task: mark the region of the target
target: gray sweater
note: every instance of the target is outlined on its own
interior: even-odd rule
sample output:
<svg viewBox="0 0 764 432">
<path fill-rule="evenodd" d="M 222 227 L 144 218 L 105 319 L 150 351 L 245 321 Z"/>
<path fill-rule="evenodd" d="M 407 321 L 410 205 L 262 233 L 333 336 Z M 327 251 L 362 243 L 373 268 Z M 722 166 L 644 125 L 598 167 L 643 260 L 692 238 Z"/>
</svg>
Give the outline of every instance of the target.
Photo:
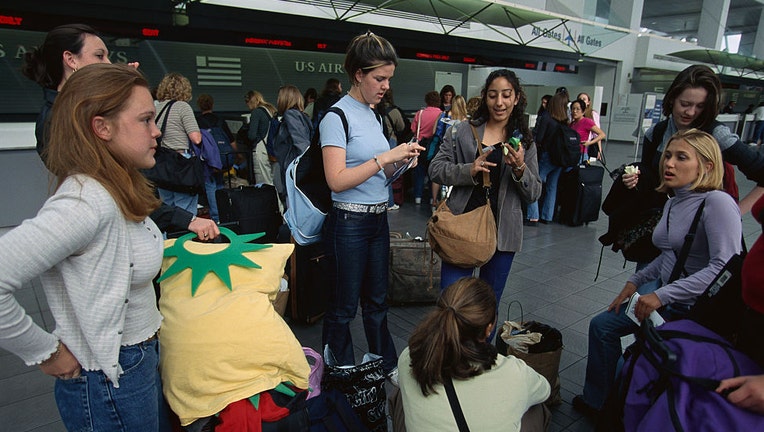
<svg viewBox="0 0 764 432">
<path fill-rule="evenodd" d="M 661 250 L 661 254 L 643 269 L 628 280 L 638 286 L 659 278 L 663 281 L 669 280 L 678 255 L 699 205 L 705 199 L 705 205 L 692 246 L 684 267 L 688 275 L 658 289 L 656 293 L 663 306 L 672 303 L 693 304 L 697 296 L 703 293 L 728 260 L 735 254 L 741 252 L 742 228 L 741 217 L 738 205 L 726 192 L 714 191 L 702 193 L 690 191 L 686 187 L 675 191 L 676 195 L 665 204 L 663 214 L 653 234 L 653 243 Z"/>
<path fill-rule="evenodd" d="M 26 221 L 0 238 L 0 346 L 22 358 L 27 365 L 38 364 L 50 357 L 55 350 L 59 339 L 67 346 L 85 370 L 102 370 L 118 388 L 118 377 L 123 372 L 118 362 L 120 346 L 135 344 L 151 337 L 159 328 L 161 322 L 151 281 L 160 268 L 163 250 L 162 236 L 155 224 L 148 218 L 141 222 L 127 221 L 108 191 L 92 178 L 80 174 L 67 178 L 34 218 Z M 25 283 L 39 275 L 57 328 L 51 334 L 36 325 L 14 298 L 13 293 Z"/>
</svg>

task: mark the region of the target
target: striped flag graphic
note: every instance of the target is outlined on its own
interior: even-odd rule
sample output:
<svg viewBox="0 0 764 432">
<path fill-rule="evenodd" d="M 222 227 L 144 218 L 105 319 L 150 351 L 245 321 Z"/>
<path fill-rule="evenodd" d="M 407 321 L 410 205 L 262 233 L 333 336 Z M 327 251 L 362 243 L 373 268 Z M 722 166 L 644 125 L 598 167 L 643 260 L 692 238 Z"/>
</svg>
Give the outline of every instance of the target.
<svg viewBox="0 0 764 432">
<path fill-rule="evenodd" d="M 196 56 L 197 76 L 197 86 L 232 86 L 239 87 L 242 85 L 241 62 L 241 58 L 231 57 L 205 56 Z"/>
</svg>

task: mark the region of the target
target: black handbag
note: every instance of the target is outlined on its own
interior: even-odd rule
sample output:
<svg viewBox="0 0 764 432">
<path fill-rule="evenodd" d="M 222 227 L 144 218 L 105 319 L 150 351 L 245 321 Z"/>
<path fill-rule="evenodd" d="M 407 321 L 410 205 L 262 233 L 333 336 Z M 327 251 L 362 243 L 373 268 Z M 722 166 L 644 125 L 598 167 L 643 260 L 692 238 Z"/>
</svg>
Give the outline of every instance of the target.
<svg viewBox="0 0 764 432">
<path fill-rule="evenodd" d="M 154 167 L 142 171 L 145 177 L 160 188 L 176 192 L 195 194 L 204 191 L 204 168 L 202 160 L 192 152 L 192 157 L 186 157 L 176 151 L 162 145 L 161 135 L 157 140 L 158 145 L 156 150 Z M 158 118 L 165 114 L 160 130 L 164 136 L 171 105 L 176 101 L 170 101 L 159 113 Z"/>
</svg>

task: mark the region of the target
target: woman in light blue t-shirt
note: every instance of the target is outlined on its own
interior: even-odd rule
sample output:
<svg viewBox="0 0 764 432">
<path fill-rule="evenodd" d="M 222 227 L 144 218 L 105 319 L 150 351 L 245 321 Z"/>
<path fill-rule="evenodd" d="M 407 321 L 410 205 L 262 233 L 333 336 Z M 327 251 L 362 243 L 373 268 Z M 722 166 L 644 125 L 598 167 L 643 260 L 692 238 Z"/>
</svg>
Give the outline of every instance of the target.
<svg viewBox="0 0 764 432">
<path fill-rule="evenodd" d="M 391 149 L 382 129 L 381 120 L 371 107 L 379 103 L 389 87 L 397 62 L 397 55 L 390 42 L 369 32 L 353 39 L 349 45 L 344 65 L 352 84 L 351 91 L 333 106 L 341 109 L 347 120 L 347 135 L 339 114 L 329 111 L 321 121 L 319 128 L 327 182 L 332 192 L 333 207 L 328 216 L 324 229 L 324 239 L 332 268 L 327 312 L 324 319 L 323 343 L 329 345 L 340 365 L 355 365 L 353 345 L 349 325 L 354 318 L 360 301 L 369 351 L 382 357 L 385 373 L 392 374 L 396 371 L 397 355 L 387 324 L 387 307 L 385 300 L 388 282 L 389 232 L 387 217 L 388 192 L 385 181 L 400 165 L 417 156 L 424 148 L 416 144 L 406 143 Z"/>
</svg>

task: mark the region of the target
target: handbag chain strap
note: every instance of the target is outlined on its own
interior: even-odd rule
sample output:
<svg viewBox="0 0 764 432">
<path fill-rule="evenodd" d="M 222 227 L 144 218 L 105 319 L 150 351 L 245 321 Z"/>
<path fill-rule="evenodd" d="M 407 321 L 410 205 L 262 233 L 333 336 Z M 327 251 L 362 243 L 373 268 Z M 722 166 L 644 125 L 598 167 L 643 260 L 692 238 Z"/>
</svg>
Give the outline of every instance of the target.
<svg viewBox="0 0 764 432">
<path fill-rule="evenodd" d="M 478 136 L 477 131 L 474 125 L 470 124 L 471 130 L 474 138 L 476 142 L 476 158 L 480 156 L 481 148 L 483 146 L 481 141 Z M 491 186 L 490 176 L 488 172 L 483 171 L 483 186 L 486 190 L 486 195 L 488 195 L 488 191 Z"/>
<path fill-rule="evenodd" d="M 461 407 L 451 378 L 447 377 L 444 381 L 444 385 L 449 403 L 457 424 L 460 432 L 469 432 L 469 428 L 467 424 Z"/>
</svg>

